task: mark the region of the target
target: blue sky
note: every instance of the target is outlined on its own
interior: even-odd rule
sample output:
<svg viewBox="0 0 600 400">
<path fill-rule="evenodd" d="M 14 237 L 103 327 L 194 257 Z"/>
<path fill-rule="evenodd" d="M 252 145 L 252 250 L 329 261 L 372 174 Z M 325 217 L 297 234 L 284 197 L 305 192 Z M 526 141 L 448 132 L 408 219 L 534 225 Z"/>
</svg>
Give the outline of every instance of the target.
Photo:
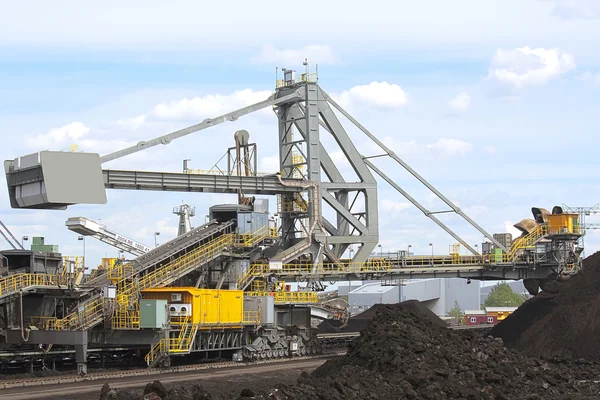
<svg viewBox="0 0 600 400">
<path fill-rule="evenodd" d="M 311 1 L 294 4 L 265 1 L 209 4 L 187 1 L 103 2 L 100 8 L 67 1 L 5 5 L 0 21 L 0 119 L 3 143 L 0 154 L 4 160 L 44 149 L 67 150 L 76 142 L 81 150 L 107 153 L 265 98 L 274 88 L 275 66 L 300 69 L 305 56 L 311 65 L 319 64 L 319 83 L 360 121 L 490 232 L 502 232 L 522 218 L 530 217 L 531 206 L 551 207 L 557 204 L 591 206 L 600 202 L 597 120 L 600 101 L 600 5 L 594 0 L 568 0 L 474 1 L 460 0 L 451 2 L 369 2 L 346 2 L 342 9 L 335 2 Z M 0 218 L 19 236 L 45 235 L 47 242 L 60 244 L 65 255 L 82 253 L 76 236 L 63 226 L 67 217 L 82 216 L 100 220 L 109 227 L 147 244 L 153 244 L 153 232 L 160 231 L 162 241 L 175 235 L 177 222 L 170 209 L 184 201 L 197 207 L 196 225 L 200 224 L 208 207 L 216 202 L 234 202 L 236 197 L 215 195 L 110 191 L 107 206 L 77 206 L 61 212 L 10 210 L 6 191 L 0 191 Z M 259 145 L 260 169 L 272 173 L 276 167 L 275 119 L 268 110 L 104 166 L 110 168 L 180 171 L 182 159 L 191 158 L 193 168 L 210 168 L 231 145 L 234 130 L 247 129 Z M 381 242 L 384 250 L 404 249 L 410 243 L 414 252 L 426 254 L 432 241 L 437 253 L 445 254 L 453 240 L 382 182 L 379 195 Z M 420 200 L 436 209 L 429 195 L 396 166 L 379 160 L 379 164 Z M 88 264 L 97 265 L 101 257 L 116 255 L 112 248 L 87 240 Z M 482 241 L 479 234 L 449 215 L 445 220 L 472 244 Z M 376 151 L 354 128 L 348 131 L 363 152 Z M 600 237 L 593 231 L 586 240 L 588 252 L 600 249 Z"/>
</svg>

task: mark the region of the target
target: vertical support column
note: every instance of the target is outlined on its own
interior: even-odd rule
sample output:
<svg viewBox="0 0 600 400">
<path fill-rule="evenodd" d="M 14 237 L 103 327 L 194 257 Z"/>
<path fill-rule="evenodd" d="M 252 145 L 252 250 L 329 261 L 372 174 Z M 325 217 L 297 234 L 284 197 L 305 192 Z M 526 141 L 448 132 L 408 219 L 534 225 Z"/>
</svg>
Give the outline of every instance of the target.
<svg viewBox="0 0 600 400">
<path fill-rule="evenodd" d="M 294 108 L 298 102 L 303 100 L 293 100 L 292 102 L 280 104 L 277 108 L 276 112 L 279 120 L 279 148 L 280 170 L 282 179 L 294 178 L 294 172 L 299 171 L 301 166 L 296 163 L 294 159 L 294 149 L 298 150 L 304 139 L 301 134 L 295 137 L 295 124 L 302 121 L 304 117 L 296 112 Z M 297 218 L 291 210 L 287 212 L 282 212 L 281 217 L 282 240 L 292 246 L 298 229 L 296 222 Z M 289 207 L 293 207 L 294 201 L 294 194 L 281 194 L 282 200 L 282 208 Z M 280 89 L 277 93 L 276 97 L 284 97 L 297 89 L 294 88 L 290 89 Z"/>
<path fill-rule="evenodd" d="M 75 345 L 76 358 L 77 366 L 77 373 L 80 375 L 87 375 L 87 351 L 88 347 L 87 343 L 81 344 Z"/>
<path fill-rule="evenodd" d="M 312 227 L 315 222 L 315 218 L 321 219 L 320 210 L 321 199 L 319 187 L 321 180 L 320 142 L 319 125 L 319 91 L 316 83 L 306 83 L 305 124 L 306 122 L 305 137 L 307 149 L 307 172 L 308 180 L 317 185 L 312 202 L 309 203 L 309 223 Z M 316 208 L 317 212 L 314 212 Z"/>
</svg>

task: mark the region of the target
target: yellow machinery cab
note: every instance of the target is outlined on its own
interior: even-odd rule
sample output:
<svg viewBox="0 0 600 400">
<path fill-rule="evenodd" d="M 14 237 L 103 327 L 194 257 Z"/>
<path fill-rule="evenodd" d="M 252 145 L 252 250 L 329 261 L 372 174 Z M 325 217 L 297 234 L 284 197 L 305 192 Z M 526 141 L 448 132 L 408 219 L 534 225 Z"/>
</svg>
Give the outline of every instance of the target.
<svg viewBox="0 0 600 400">
<path fill-rule="evenodd" d="M 547 220 L 548 232 L 549 235 L 582 235 L 580 224 L 579 226 L 579 215 L 571 213 L 564 213 L 562 214 L 551 214 L 547 216 Z"/>
<path fill-rule="evenodd" d="M 142 291 L 142 298 L 148 300 L 166 300 L 172 326 L 184 323 L 190 323 L 196 325 L 213 326 L 217 325 L 226 326 L 241 326 L 244 321 L 244 296 L 242 290 L 199 289 L 191 287 L 172 287 L 168 288 L 153 288 Z"/>
</svg>

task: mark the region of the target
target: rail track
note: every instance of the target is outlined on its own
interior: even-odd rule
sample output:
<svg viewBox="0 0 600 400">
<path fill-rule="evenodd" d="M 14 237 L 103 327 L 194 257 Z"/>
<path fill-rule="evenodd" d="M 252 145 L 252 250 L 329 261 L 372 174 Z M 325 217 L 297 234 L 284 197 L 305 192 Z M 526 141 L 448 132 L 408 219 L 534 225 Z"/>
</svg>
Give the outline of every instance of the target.
<svg viewBox="0 0 600 400">
<path fill-rule="evenodd" d="M 247 367 L 251 368 L 267 364 L 288 363 L 309 360 L 326 359 L 344 355 L 346 352 L 328 352 L 323 354 L 310 356 L 299 356 L 291 358 L 286 358 L 254 361 L 250 362 L 219 362 L 179 366 L 167 368 L 151 368 L 122 371 L 115 371 L 91 373 L 83 376 L 77 375 L 67 375 L 36 378 L 30 378 L 0 381 L 0 389 L 22 388 L 29 387 L 59 385 L 102 380 L 112 381 L 124 378 L 153 376 L 154 377 L 163 375 L 204 371 L 219 369 Z"/>
</svg>

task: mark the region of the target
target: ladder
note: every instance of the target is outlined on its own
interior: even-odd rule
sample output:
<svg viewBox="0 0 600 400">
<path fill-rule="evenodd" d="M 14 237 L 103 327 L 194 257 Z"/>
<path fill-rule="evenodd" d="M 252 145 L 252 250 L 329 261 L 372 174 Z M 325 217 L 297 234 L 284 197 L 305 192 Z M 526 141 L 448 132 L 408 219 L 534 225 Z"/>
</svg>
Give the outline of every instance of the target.
<svg viewBox="0 0 600 400">
<path fill-rule="evenodd" d="M 173 337 L 163 338 L 152 347 L 149 353 L 145 356 L 145 360 L 148 366 L 153 367 L 164 357 L 168 357 L 169 354 L 189 354 L 191 351 L 200 324 L 195 324 L 190 321 L 190 317 L 186 316 L 177 336 Z"/>
</svg>

